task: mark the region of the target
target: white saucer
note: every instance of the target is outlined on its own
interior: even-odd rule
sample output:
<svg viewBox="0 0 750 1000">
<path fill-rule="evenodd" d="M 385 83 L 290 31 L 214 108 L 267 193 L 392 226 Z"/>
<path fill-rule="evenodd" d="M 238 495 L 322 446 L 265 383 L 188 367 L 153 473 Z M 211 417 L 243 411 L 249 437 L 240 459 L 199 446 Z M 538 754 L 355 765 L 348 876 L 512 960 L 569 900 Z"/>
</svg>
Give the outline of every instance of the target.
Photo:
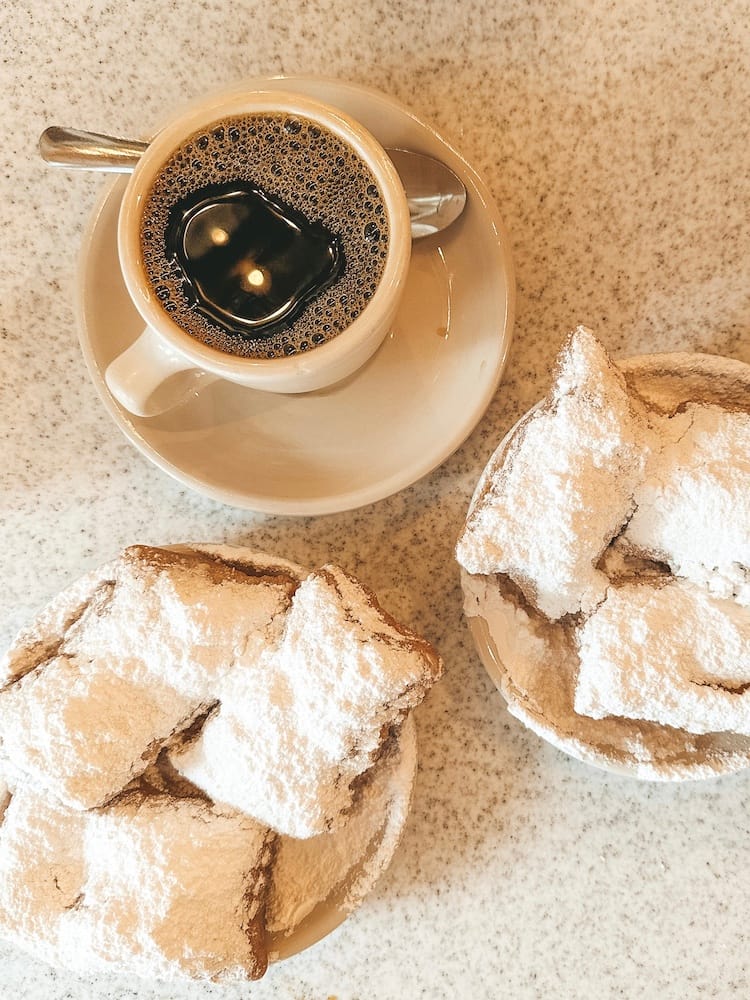
<svg viewBox="0 0 750 1000">
<path fill-rule="evenodd" d="M 136 418 L 115 403 L 102 377 L 109 363 L 139 335 L 143 325 L 124 288 L 117 257 L 116 219 L 127 178 L 118 178 L 105 192 L 91 220 L 80 261 L 77 303 L 79 334 L 85 362 L 108 411 L 126 436 L 156 465 L 186 485 L 221 502 L 265 513 L 311 515 L 347 510 L 380 500 L 406 487 L 436 468 L 459 447 L 481 418 L 497 388 L 506 362 L 513 324 L 515 285 L 509 241 L 489 192 L 470 166 L 445 140 L 402 105 L 380 93 L 348 83 L 305 76 L 248 80 L 238 87 L 291 88 L 341 108 L 363 123 L 384 146 L 403 146 L 441 158 L 461 177 L 469 193 L 463 217 L 442 234 L 415 241 L 406 291 L 393 330 L 373 359 L 346 381 L 330 389 L 301 396 L 269 395 L 218 380 L 168 415 L 148 419 Z"/>
</svg>

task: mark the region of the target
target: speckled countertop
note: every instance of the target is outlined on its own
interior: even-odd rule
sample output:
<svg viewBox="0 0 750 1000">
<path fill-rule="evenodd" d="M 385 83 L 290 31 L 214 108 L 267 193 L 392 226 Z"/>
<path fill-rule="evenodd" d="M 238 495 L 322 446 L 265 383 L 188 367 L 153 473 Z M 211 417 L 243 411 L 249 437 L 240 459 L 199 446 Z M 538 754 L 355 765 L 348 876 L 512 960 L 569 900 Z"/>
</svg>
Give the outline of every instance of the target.
<svg viewBox="0 0 750 1000">
<path fill-rule="evenodd" d="M 74 0 L 6 0 L 0 15 L 3 133 L 0 202 L 3 207 L 0 279 L 2 482 L 0 553 L 3 644 L 59 588 L 129 543 L 198 539 L 253 545 L 310 565 L 334 558 L 368 582 L 392 611 L 439 645 L 447 674 L 419 712 L 420 770 L 413 811 L 395 862 L 359 911 L 320 945 L 276 967 L 254 988 L 169 987 L 103 979 L 85 983 L 0 945 L 0 997 L 24 1000 L 239 997 L 357 1000 L 397 997 L 717 997 L 750 995 L 747 923 L 750 845 L 750 774 L 681 787 L 643 784 L 594 771 L 549 747 L 510 718 L 474 652 L 465 623 L 452 550 L 474 483 L 499 437 L 546 388 L 551 361 L 566 331 L 584 321 L 618 354 L 695 348 L 750 360 L 750 34 L 745 3 L 705 0 L 613 3 L 477 2 L 258 0 L 254 3 Z M 79 352 L 72 305 L 79 245 L 103 178 L 44 169 L 34 151 L 41 128 L 53 122 L 141 135 L 173 106 L 225 83 L 261 73 L 321 73 L 375 86 L 398 97 L 451 138 L 487 180 L 510 234 L 519 283 L 515 337 L 504 382 L 475 433 L 438 471 L 396 496 L 356 512 L 311 519 L 267 517 L 225 507 L 182 488 L 142 457 L 111 422 L 91 384 Z"/>
</svg>

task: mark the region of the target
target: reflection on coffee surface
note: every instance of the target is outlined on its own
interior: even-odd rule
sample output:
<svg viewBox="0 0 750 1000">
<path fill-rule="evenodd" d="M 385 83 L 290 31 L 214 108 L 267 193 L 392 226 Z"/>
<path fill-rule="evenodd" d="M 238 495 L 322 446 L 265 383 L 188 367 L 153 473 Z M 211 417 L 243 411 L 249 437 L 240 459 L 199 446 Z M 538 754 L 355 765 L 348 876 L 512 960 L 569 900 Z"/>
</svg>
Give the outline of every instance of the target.
<svg viewBox="0 0 750 1000">
<path fill-rule="evenodd" d="M 289 114 L 258 113 L 226 118 L 188 137 L 164 164 L 147 197 L 142 218 L 141 239 L 145 270 L 161 305 L 185 331 L 210 346 L 234 355 L 265 358 L 293 354 L 328 341 L 350 325 L 374 293 L 384 269 L 389 232 L 382 194 L 369 168 L 343 140 L 317 123 Z"/>
<path fill-rule="evenodd" d="M 330 284 L 344 271 L 344 259 L 338 239 L 319 223 L 311 223 L 288 207 L 274 202 L 261 190 L 245 182 L 238 181 L 200 189 L 176 206 L 166 236 L 166 246 L 171 257 L 178 262 L 182 271 L 185 295 L 194 301 L 196 310 L 231 335 L 265 337 L 285 328 L 299 315 L 307 301 Z"/>
</svg>

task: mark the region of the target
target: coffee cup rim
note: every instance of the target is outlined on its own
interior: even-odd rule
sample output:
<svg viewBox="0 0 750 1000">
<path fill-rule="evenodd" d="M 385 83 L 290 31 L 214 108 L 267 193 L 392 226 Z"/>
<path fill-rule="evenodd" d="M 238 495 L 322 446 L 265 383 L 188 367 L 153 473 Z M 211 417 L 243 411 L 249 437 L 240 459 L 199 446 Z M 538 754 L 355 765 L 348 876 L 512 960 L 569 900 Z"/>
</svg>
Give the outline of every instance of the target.
<svg viewBox="0 0 750 1000">
<path fill-rule="evenodd" d="M 364 126 L 336 107 L 292 91 L 257 90 L 214 96 L 163 126 L 155 135 L 129 179 L 120 208 L 117 236 L 121 267 L 125 284 L 144 322 L 196 367 L 249 385 L 273 391 L 276 386 L 285 386 L 297 377 L 308 380 L 319 372 L 322 386 L 337 380 L 324 375 L 346 364 L 346 360 L 371 341 L 372 331 L 387 322 L 406 279 L 411 249 L 409 210 L 399 175 L 382 145 Z M 390 237 L 383 272 L 371 299 L 351 324 L 327 342 L 297 354 L 269 359 L 231 355 L 205 344 L 190 335 L 163 310 L 152 289 L 141 260 L 140 223 L 148 188 L 170 154 L 193 132 L 227 116 L 263 111 L 288 112 L 320 122 L 354 149 L 373 172 L 380 187 L 389 225 Z"/>
</svg>

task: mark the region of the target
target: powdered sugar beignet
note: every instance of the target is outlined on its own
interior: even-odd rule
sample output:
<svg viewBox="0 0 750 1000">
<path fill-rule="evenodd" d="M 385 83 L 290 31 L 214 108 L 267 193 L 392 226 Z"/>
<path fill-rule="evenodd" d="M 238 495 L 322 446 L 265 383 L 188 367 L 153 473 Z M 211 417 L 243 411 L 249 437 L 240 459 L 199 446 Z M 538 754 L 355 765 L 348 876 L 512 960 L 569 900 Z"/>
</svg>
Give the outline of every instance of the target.
<svg viewBox="0 0 750 1000">
<path fill-rule="evenodd" d="M 567 614 L 591 610 L 604 594 L 608 578 L 595 566 L 605 548 L 633 511 L 633 491 L 641 479 L 649 448 L 650 431 L 644 407 L 628 391 L 623 377 L 590 332 L 580 327 L 567 343 L 558 360 L 558 375 L 548 398 L 524 420 L 511 440 L 501 466 L 485 479 L 485 490 L 476 498 L 457 546 L 457 560 L 468 572 L 479 574 L 502 573 L 512 577 L 532 603 L 553 620 Z"/>
<path fill-rule="evenodd" d="M 750 605 L 750 414 L 726 409 L 716 405 L 688 404 L 683 411 L 661 421 L 662 441 L 660 448 L 649 456 L 643 480 L 634 493 L 635 510 L 623 534 L 623 542 L 630 548 L 668 563 L 673 573 L 706 588 L 715 595 L 734 599 L 744 605 Z"/>
<path fill-rule="evenodd" d="M 714 598 L 701 588 L 677 579 L 656 587 L 640 582 L 610 588 L 604 601 L 578 631 L 580 662 L 574 702 L 576 712 L 598 719 L 613 716 L 654 721 L 694 733 L 727 731 L 750 735 L 750 610 L 730 600 Z"/>
<path fill-rule="evenodd" d="M 207 978 L 256 979 L 264 973 L 267 963 L 263 914 L 269 887 L 274 838 L 273 832 L 238 813 L 220 812 L 202 801 L 132 793 L 125 801 L 101 810 L 75 811 L 20 783 L 11 796 L 0 831 L 0 934 L 52 962 L 81 972 L 121 970 L 152 979 Z"/>
<path fill-rule="evenodd" d="M 5 658 L 12 681 L 0 691 L 0 751 L 11 765 L 75 808 L 101 806 L 146 769 L 161 748 L 216 702 L 215 685 L 240 654 L 262 647 L 280 621 L 296 583 L 283 573 L 251 574 L 207 557 L 135 545 L 102 569 L 82 604 L 77 586 L 54 602 L 66 611 L 46 612 L 41 621 L 58 620 L 65 624 L 55 640 L 37 641 L 25 631 Z"/>
<path fill-rule="evenodd" d="M 359 583 L 337 567 L 328 566 L 306 578 L 294 594 L 279 644 L 268 646 L 256 659 L 241 658 L 216 688 L 221 707 L 207 721 L 196 741 L 171 756 L 176 769 L 215 800 L 228 804 L 258 818 L 281 833 L 303 839 L 330 830 L 343 821 L 353 799 L 356 779 L 374 762 L 386 735 L 422 697 L 441 669 L 438 660 L 427 644 L 389 618 Z"/>
</svg>

